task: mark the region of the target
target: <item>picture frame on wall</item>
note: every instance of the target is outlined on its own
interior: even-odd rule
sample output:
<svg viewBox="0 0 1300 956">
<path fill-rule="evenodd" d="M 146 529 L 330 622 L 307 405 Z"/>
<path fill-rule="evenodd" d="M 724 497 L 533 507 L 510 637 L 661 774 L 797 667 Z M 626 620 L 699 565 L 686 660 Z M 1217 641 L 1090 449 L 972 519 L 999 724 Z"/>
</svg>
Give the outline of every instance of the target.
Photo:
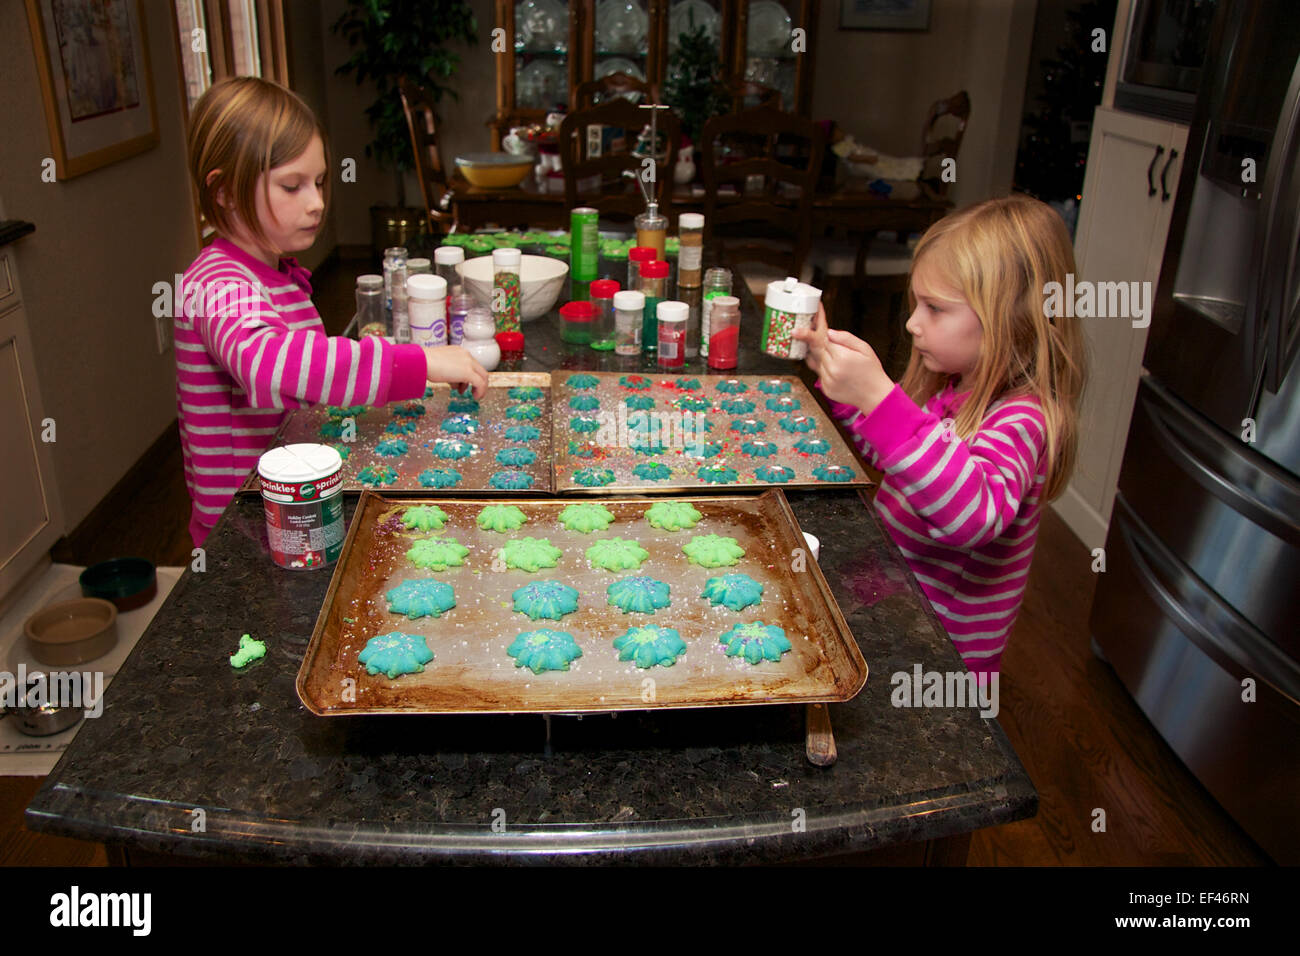
<svg viewBox="0 0 1300 956">
<path fill-rule="evenodd" d="M 72 178 L 156 147 L 159 141 L 156 108 L 142 2 L 136 0 L 27 0 L 27 8 L 57 179 Z"/>
<path fill-rule="evenodd" d="M 930 0 L 840 0 L 840 28 L 860 30 L 924 31 L 929 30 Z"/>
</svg>

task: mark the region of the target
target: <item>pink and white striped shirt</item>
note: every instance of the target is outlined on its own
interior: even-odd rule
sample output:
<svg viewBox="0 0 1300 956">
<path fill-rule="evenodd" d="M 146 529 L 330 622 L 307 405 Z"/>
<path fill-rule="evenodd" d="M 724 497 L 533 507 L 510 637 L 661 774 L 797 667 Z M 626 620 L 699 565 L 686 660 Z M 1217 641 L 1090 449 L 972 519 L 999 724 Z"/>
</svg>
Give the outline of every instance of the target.
<svg viewBox="0 0 1300 956">
<path fill-rule="evenodd" d="M 928 400 L 922 410 L 898 385 L 868 416 L 852 405 L 830 402 L 832 415 L 845 424 L 871 465 L 884 472 L 874 505 L 971 673 L 996 672 L 1023 598 L 1036 541 L 1047 464 L 1045 418 L 1038 400 L 1026 395 L 1005 396 L 991 404 L 976 434 L 967 440 L 957 438 L 943 420 L 953 418 L 970 393 L 955 394 L 951 380 L 944 391 Z"/>
<path fill-rule="evenodd" d="M 427 364 L 424 351 L 419 345 L 392 345 L 374 336 L 364 336 L 361 341 L 328 336 L 310 298 L 310 272 L 291 258 L 282 258 L 277 271 L 220 237 L 202 251 L 184 274 L 174 314 L 178 415 L 186 483 L 193 502 L 190 533 L 199 546 L 273 439 L 288 409 L 323 403 L 339 405 L 376 405 L 421 397 L 426 387 Z"/>
</svg>

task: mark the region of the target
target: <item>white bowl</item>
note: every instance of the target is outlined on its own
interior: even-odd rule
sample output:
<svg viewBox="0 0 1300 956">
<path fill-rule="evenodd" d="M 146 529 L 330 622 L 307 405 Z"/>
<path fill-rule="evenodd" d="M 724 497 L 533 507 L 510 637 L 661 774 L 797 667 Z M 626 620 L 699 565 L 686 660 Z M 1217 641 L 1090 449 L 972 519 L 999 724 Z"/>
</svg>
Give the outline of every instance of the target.
<svg viewBox="0 0 1300 956">
<path fill-rule="evenodd" d="M 522 321 L 531 321 L 544 315 L 552 309 L 562 289 L 570 268 L 567 263 L 550 257 L 522 254 L 520 270 L 522 294 Z M 493 283 L 492 255 L 469 259 L 455 266 L 477 304 L 490 308 Z"/>
</svg>

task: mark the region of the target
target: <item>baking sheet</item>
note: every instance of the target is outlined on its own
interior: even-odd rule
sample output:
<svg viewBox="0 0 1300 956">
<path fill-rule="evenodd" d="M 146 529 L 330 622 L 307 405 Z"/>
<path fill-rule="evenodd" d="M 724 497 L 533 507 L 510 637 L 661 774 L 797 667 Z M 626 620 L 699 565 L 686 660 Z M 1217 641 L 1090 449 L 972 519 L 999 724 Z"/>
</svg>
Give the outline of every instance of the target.
<svg viewBox="0 0 1300 956">
<path fill-rule="evenodd" d="M 356 417 L 355 439 L 349 444 L 336 437 L 322 435 L 321 429 L 330 419 L 326 405 L 291 411 L 272 442 L 274 446 L 297 443 L 344 444 L 350 451 L 343 463 L 343 490 L 356 492 L 375 486 L 385 491 L 462 493 L 484 491 L 502 495 L 548 493 L 553 489 L 552 476 L 550 377 L 547 373 L 496 372 L 489 374 L 489 389 L 474 417 L 479 425 L 472 435 L 441 430 L 444 420 L 454 415 L 447 408 L 453 396 L 448 385 L 433 385 L 426 392 L 429 398 L 371 408 Z M 403 435 L 387 434 L 384 429 L 398 417 L 393 411 L 396 406 L 422 404 L 426 414 L 405 419 L 416 424 L 415 432 Z M 456 469 L 463 479 L 453 487 L 440 489 L 421 483 L 419 475 L 427 469 Z M 523 472 L 532 478 L 532 487 L 515 491 L 491 486 L 492 475 L 505 470 Z M 462 440 L 474 446 L 470 456 L 458 459 L 443 458 L 433 453 L 437 439 Z M 365 467 L 391 467 L 398 475 L 391 483 L 377 486 L 363 485 L 358 476 Z M 496 461 L 497 452 L 514 446 L 533 450 L 538 455 L 529 465 L 509 465 Z M 531 425 L 537 428 L 541 437 L 527 443 L 506 438 L 506 429 L 514 425 Z M 529 403 L 540 407 L 541 415 L 537 419 L 516 421 L 506 416 L 508 407 Z M 375 449 L 379 441 L 399 438 L 408 444 L 408 452 L 394 457 L 380 456 Z M 542 398 L 526 403 L 508 397 L 510 387 L 531 386 L 542 388 Z M 255 470 L 243 484 L 241 491 L 261 491 Z"/>
<path fill-rule="evenodd" d="M 590 534 L 566 531 L 556 518 L 575 499 L 438 499 L 449 520 L 442 532 L 408 532 L 399 521 L 402 510 L 429 500 L 363 494 L 298 676 L 297 687 L 302 702 L 317 715 L 412 713 L 577 713 L 640 709 L 845 701 L 859 693 L 867 678 L 866 664 L 779 488 L 758 495 L 686 497 L 704 516 L 693 529 L 670 532 L 652 528 L 643 516 L 655 499 L 610 496 L 599 501 L 617 517 L 607 530 Z M 368 673 L 357 657 L 370 637 L 394 631 L 424 635 L 435 657 L 422 672 L 393 679 Z M 534 674 L 505 653 L 519 633 L 543 627 L 570 632 L 583 651 L 566 672 Z M 619 660 L 612 640 L 634 625 L 655 624 L 675 628 L 688 647 L 673 666 L 643 669 Z M 737 623 L 760 621 L 781 626 L 794 647 L 778 661 L 753 665 L 725 655 L 719 636 Z M 453 586 L 457 605 L 437 618 L 410 619 L 390 612 L 383 594 L 407 578 L 434 578 Z M 511 592 L 529 582 L 559 580 L 579 590 L 579 609 L 560 620 L 532 619 L 512 609 Z M 626 613 L 607 603 L 607 584 L 631 575 L 649 575 L 670 585 L 671 604 L 653 614 Z M 503 569 L 496 552 L 508 538 L 522 536 L 543 537 L 562 550 L 557 567 L 532 573 Z M 700 597 L 709 577 L 740 571 L 765 585 L 761 603 L 737 613 Z M 463 566 L 438 572 L 413 567 L 404 555 L 414 539 L 440 536 L 452 537 L 470 549 Z M 583 554 L 594 541 L 615 537 L 636 539 L 651 554 L 637 570 L 614 572 L 591 567 Z M 690 564 L 681 549 L 693 536 L 712 533 L 734 537 L 746 552 L 735 566 L 713 569 Z M 522 529 L 504 534 L 479 530 L 474 518 L 490 503 L 516 504 L 529 517 Z"/>
<path fill-rule="evenodd" d="M 798 376 L 592 373 L 600 382 L 595 388 L 582 390 L 567 384 L 576 373 L 557 372 L 553 374 L 555 481 L 556 492 L 579 494 L 635 491 L 672 492 L 735 487 L 859 487 L 871 484 L 858 459 Z M 669 416 L 657 419 L 663 452 L 651 455 L 632 446 L 629 420 L 643 412 L 627 408 L 626 400 L 633 396 L 649 397 L 655 404 L 648 414 Z M 697 413 L 682 407 L 685 399 L 708 400 L 709 410 L 699 412 L 713 427 L 703 432 L 706 443 L 717 443 L 717 449 L 703 447 L 695 440 L 694 423 L 681 416 Z M 608 485 L 588 488 L 574 477 L 586 468 L 609 469 L 615 479 Z M 699 476 L 701 466 L 723 465 L 737 472 L 732 483 L 714 483 Z M 764 481 L 756 473 L 763 465 L 781 465 L 795 472 L 787 483 Z M 633 469 L 647 462 L 660 462 L 670 470 L 666 477 L 657 479 L 638 476 Z M 746 453 L 744 444 L 755 439 L 776 445 L 775 454 L 760 457 Z M 794 447 L 802 439 L 822 439 L 830 445 L 825 453 L 809 454 Z M 807 418 L 813 427 L 807 432 L 789 432 L 778 424 L 785 417 Z M 573 430 L 572 419 L 581 416 L 598 420 L 602 430 L 585 434 Z M 599 404 L 595 410 L 573 410 L 568 402 L 579 395 L 595 396 Z M 722 410 L 721 403 L 734 399 L 747 400 L 755 406 L 751 411 L 735 414 Z M 830 481 L 813 474 L 822 465 L 838 468 L 846 481 Z M 788 399 L 799 404 L 792 412 L 768 409 L 768 399 Z M 767 394 L 759 388 L 763 382 L 789 383 L 789 393 Z M 762 430 L 750 435 L 732 429 L 733 423 L 753 421 Z M 719 391 L 723 383 L 740 382 L 746 389 L 739 394 Z M 621 383 L 639 380 L 649 383 L 647 388 L 635 389 Z M 700 388 L 680 388 L 678 382 L 699 381 Z"/>
</svg>

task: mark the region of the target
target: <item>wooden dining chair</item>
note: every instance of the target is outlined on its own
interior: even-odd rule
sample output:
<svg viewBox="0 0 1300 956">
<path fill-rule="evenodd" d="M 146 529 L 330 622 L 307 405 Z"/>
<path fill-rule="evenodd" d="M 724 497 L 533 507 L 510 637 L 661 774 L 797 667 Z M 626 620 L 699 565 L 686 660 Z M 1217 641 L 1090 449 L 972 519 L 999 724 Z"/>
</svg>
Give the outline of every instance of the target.
<svg viewBox="0 0 1300 956">
<path fill-rule="evenodd" d="M 658 197 L 660 213 L 671 218 L 672 177 L 680 135 L 680 122 L 671 109 L 658 110 L 655 122 L 660 135 L 666 138 L 667 154 L 662 162 L 646 167 L 643 157 L 632 152 L 641 129 L 650 124 L 650 112 L 622 98 L 617 98 L 589 108 L 570 112 L 560 126 L 559 147 L 564 176 L 566 205 L 570 208 L 582 205 L 595 205 L 603 216 L 633 217 L 645 209 L 645 201 L 639 185 L 623 174 L 628 170 L 638 177 L 644 176 L 648 167 L 654 180 L 649 182 L 651 195 Z M 594 128 L 623 130 L 623 143 L 617 151 L 605 152 L 603 143 L 595 150 L 590 148 L 599 141 L 588 137 Z M 595 188 L 584 188 L 589 182 L 596 182 Z"/>
<path fill-rule="evenodd" d="M 963 90 L 949 98 L 939 100 L 932 104 L 923 129 L 922 138 L 922 156 L 925 162 L 918 180 L 927 184 L 939 195 L 946 197 L 950 183 L 943 178 L 945 159 L 956 159 L 970 115 L 971 103 L 969 94 Z"/>
<path fill-rule="evenodd" d="M 582 110 L 616 98 L 622 98 L 635 105 L 644 102 L 658 102 L 657 90 L 646 81 L 624 72 L 618 71 L 593 80 L 581 83 L 573 89 L 570 99 L 570 112 Z M 637 94 L 635 99 L 629 94 Z"/>
<path fill-rule="evenodd" d="M 760 107 L 770 107 L 779 111 L 782 107 L 782 96 L 780 90 L 743 77 L 733 76 L 720 81 L 714 86 L 719 96 L 730 103 L 730 112 L 737 113 L 749 109 Z"/>
<path fill-rule="evenodd" d="M 428 217 L 430 229 L 438 229 L 445 233 L 455 231 L 457 223 L 457 212 L 442 161 L 437 134 L 437 120 L 432 99 L 424 88 L 403 76 L 397 84 L 407 122 L 414 154 L 414 164 Z"/>
<path fill-rule="evenodd" d="M 806 118 L 765 106 L 709 118 L 701 133 L 701 167 L 705 190 L 706 239 L 712 242 L 723 263 L 759 262 L 775 267 L 785 275 L 804 278 L 811 239 L 812 200 L 824 149 L 824 137 L 818 125 Z M 723 187 L 734 187 L 734 195 L 723 195 Z"/>
</svg>

